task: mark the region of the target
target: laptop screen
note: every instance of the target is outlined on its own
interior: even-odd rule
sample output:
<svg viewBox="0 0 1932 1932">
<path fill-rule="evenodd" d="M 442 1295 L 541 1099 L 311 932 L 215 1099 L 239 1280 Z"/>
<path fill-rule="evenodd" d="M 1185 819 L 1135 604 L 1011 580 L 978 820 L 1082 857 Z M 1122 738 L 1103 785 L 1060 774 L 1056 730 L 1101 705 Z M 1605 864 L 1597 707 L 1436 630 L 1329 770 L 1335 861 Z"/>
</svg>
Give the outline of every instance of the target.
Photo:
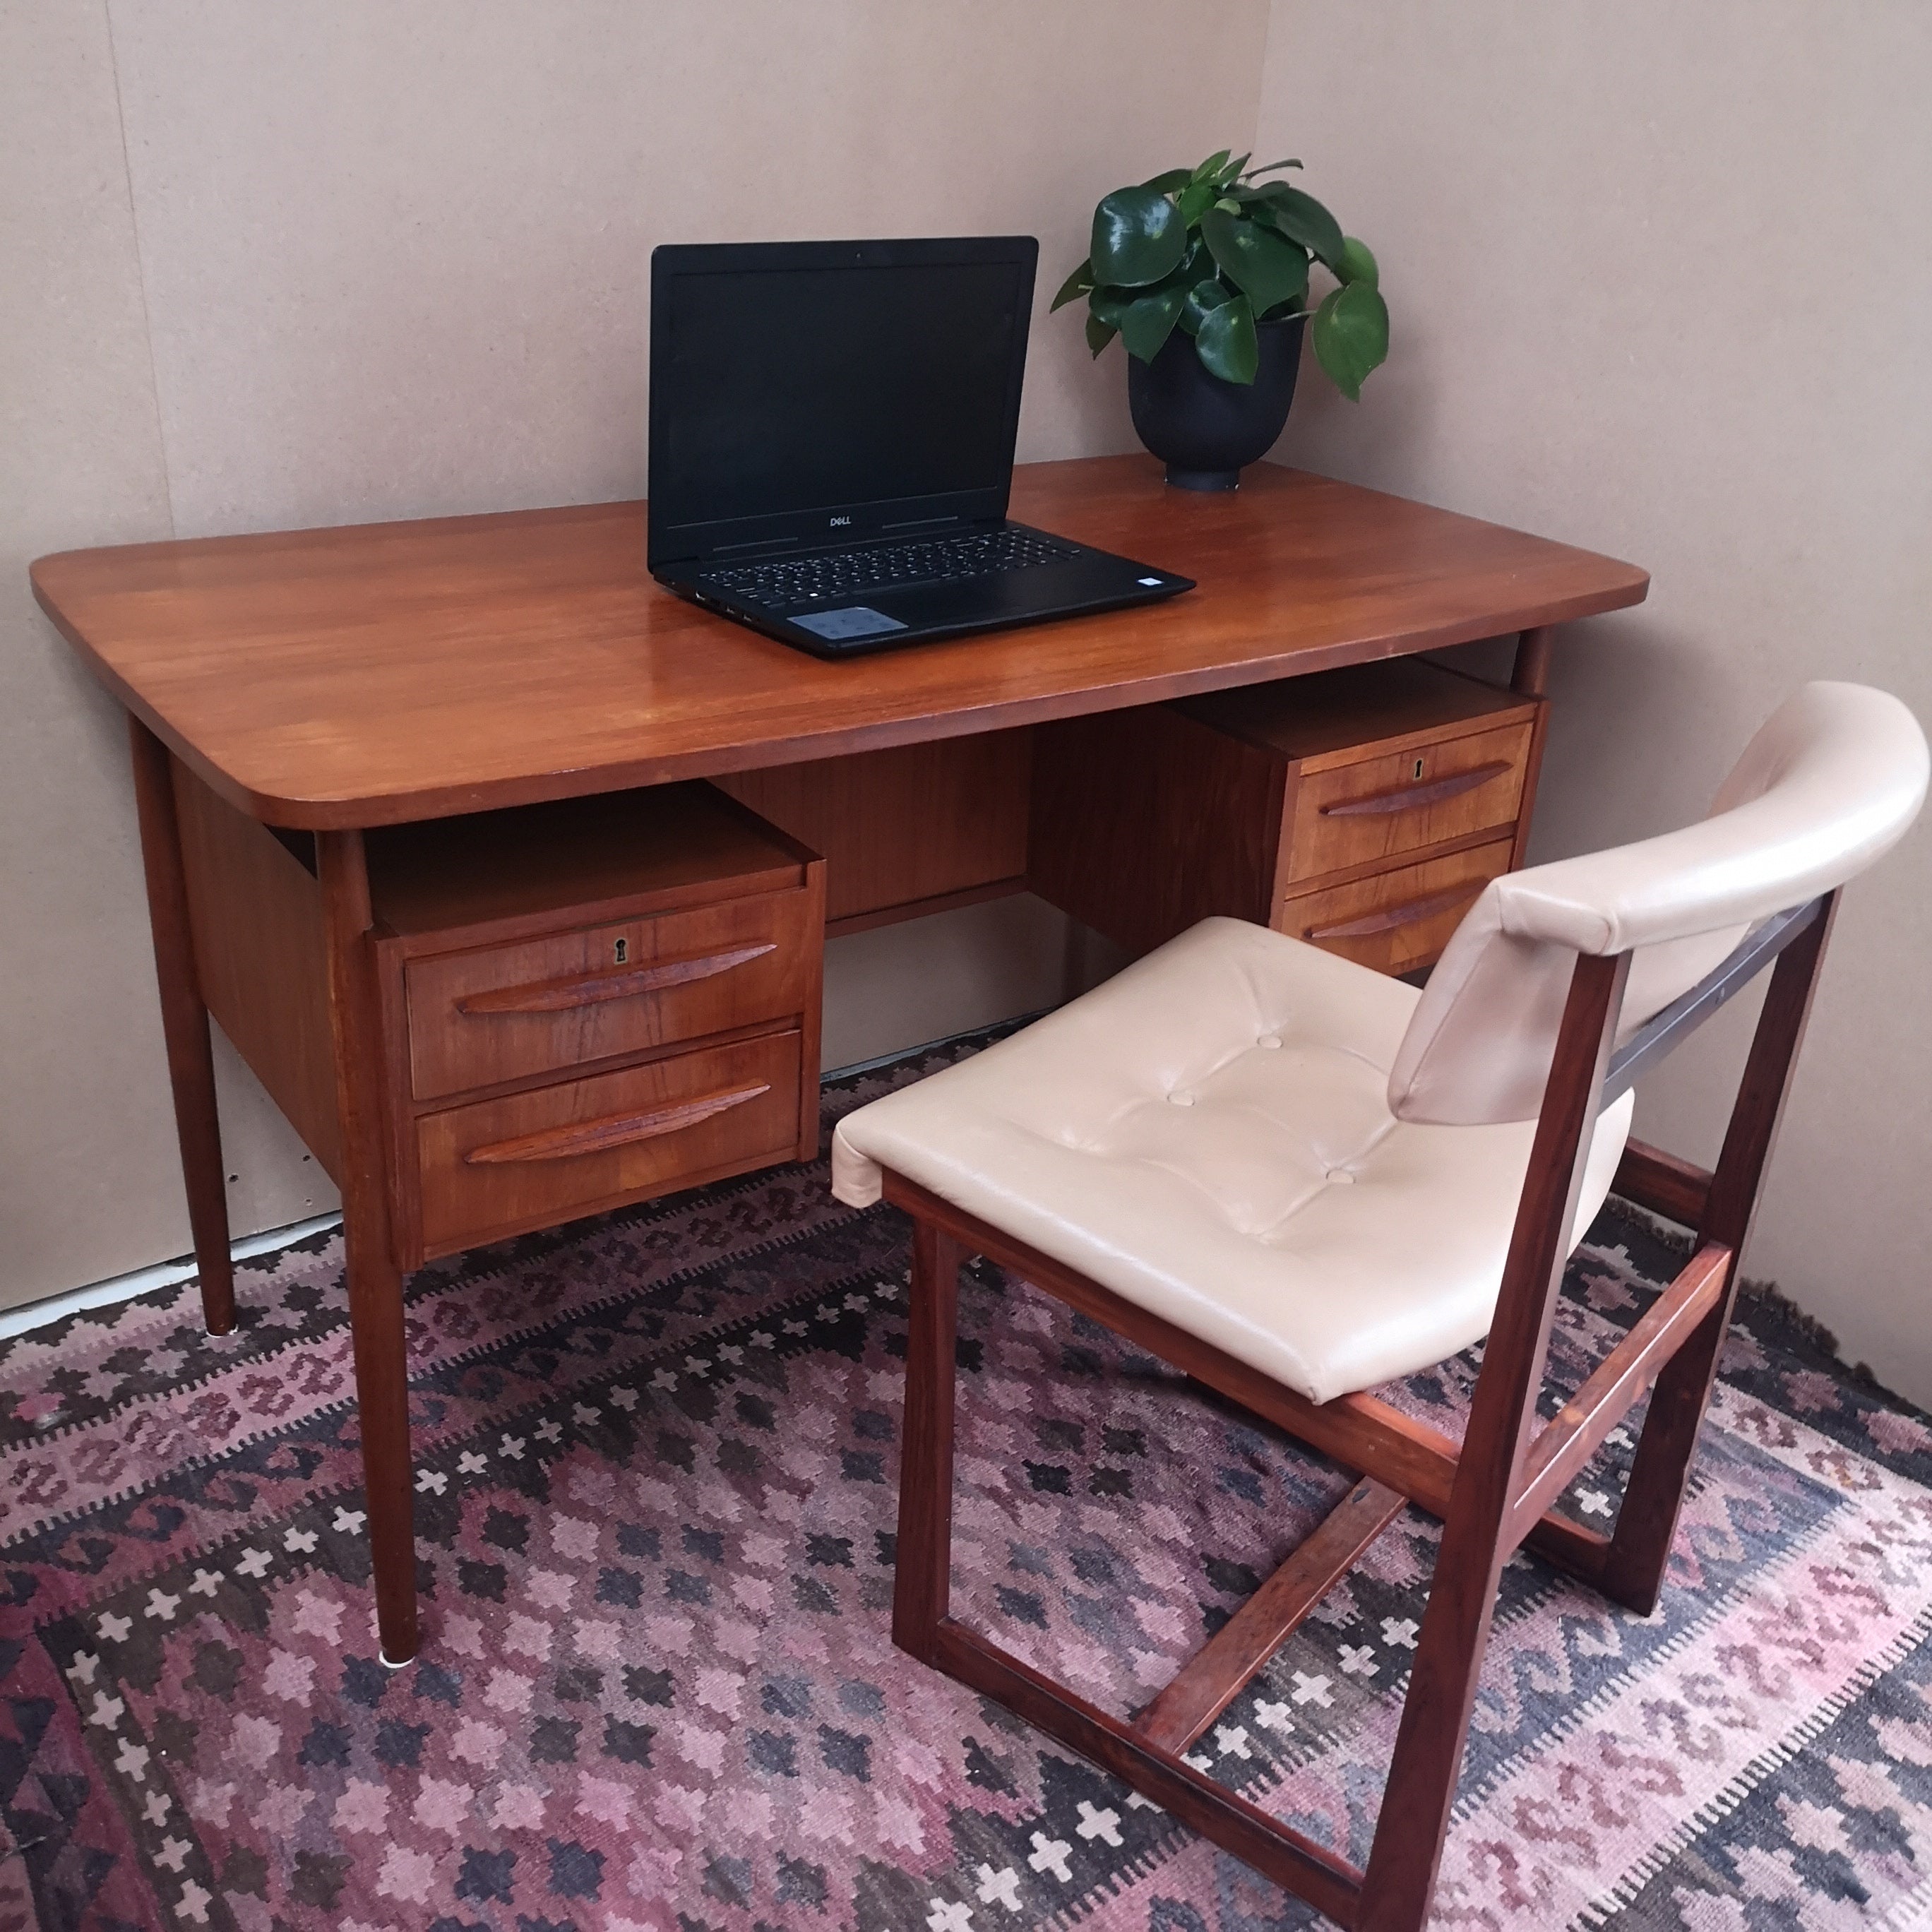
<svg viewBox="0 0 1932 1932">
<path fill-rule="evenodd" d="M 682 259 L 658 289 L 653 307 L 651 521 L 728 542 L 734 535 L 820 541 L 961 508 L 952 499 L 988 496 L 991 514 L 1004 514 L 1034 278 L 1030 243 L 999 260 L 878 260 L 877 256 L 941 248 L 942 244 L 818 244 L 661 250 Z M 782 266 L 758 262 L 780 254 L 808 259 Z"/>
</svg>

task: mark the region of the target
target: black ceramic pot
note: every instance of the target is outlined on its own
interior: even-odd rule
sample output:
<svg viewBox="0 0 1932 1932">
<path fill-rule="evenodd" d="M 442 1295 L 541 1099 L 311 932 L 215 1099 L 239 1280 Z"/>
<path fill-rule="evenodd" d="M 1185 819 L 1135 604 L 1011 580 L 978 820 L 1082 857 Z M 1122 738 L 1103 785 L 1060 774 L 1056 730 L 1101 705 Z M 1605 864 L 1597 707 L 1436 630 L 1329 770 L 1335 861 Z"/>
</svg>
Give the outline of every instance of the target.
<svg viewBox="0 0 1932 1932">
<path fill-rule="evenodd" d="M 1148 450 L 1166 463 L 1168 484 L 1196 490 L 1232 490 L 1238 487 L 1240 469 L 1262 457 L 1280 436 L 1287 419 L 1295 386 L 1306 316 L 1298 316 L 1261 324 L 1258 328 L 1258 366 L 1252 385 L 1231 383 L 1210 373 L 1201 362 L 1193 340 L 1177 327 L 1150 364 L 1127 358 L 1130 408 L 1136 430 Z"/>
</svg>

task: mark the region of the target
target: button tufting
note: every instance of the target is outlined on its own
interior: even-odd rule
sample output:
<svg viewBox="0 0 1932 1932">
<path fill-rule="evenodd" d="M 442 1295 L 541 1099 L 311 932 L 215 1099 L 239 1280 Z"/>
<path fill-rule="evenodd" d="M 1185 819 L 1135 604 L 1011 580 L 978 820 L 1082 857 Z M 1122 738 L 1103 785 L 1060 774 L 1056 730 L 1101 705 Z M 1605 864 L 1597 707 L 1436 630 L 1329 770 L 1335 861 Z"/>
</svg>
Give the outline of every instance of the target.
<svg viewBox="0 0 1932 1932">
<path fill-rule="evenodd" d="M 1344 1168 L 1332 1168 L 1325 1171 L 1324 1178 L 1329 1184 L 1339 1185 L 1353 1185 L 1357 1178 L 1354 1172 Z"/>
<path fill-rule="evenodd" d="M 1176 1089 L 1167 1096 L 1170 1103 L 1181 1106 L 1191 1106 L 1195 1104 L 1196 1096 L 1190 1091 L 1184 1089 Z"/>
<path fill-rule="evenodd" d="M 1272 1049 L 1278 1048 L 1282 1045 L 1280 1035 L 1270 1033 L 1260 1036 L 1256 1044 L 1262 1048 Z"/>
</svg>

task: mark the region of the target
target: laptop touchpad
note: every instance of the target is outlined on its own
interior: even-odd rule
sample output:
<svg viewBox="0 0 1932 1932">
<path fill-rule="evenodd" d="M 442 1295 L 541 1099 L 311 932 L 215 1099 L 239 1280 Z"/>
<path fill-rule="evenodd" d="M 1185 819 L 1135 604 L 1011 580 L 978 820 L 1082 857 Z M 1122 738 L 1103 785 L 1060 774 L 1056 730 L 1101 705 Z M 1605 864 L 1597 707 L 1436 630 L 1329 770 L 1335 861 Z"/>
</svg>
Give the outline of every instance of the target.
<svg viewBox="0 0 1932 1932">
<path fill-rule="evenodd" d="M 908 628 L 904 623 L 875 609 L 862 606 L 852 606 L 791 616 L 787 620 L 798 627 L 830 640 L 842 640 L 888 632 Z"/>
</svg>

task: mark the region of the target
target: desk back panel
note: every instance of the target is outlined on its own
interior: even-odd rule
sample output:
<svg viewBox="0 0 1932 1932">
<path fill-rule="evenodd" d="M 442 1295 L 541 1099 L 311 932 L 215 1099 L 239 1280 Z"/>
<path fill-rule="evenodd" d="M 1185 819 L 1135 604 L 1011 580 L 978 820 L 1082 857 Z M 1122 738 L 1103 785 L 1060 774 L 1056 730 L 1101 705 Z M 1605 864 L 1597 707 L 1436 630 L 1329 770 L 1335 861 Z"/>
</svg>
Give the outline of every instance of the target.
<svg viewBox="0 0 1932 1932">
<path fill-rule="evenodd" d="M 714 781 L 718 788 L 826 859 L 827 934 L 853 932 L 1021 890 L 1025 884 L 1033 737 L 1024 730 L 985 734 L 730 775 Z"/>
</svg>

